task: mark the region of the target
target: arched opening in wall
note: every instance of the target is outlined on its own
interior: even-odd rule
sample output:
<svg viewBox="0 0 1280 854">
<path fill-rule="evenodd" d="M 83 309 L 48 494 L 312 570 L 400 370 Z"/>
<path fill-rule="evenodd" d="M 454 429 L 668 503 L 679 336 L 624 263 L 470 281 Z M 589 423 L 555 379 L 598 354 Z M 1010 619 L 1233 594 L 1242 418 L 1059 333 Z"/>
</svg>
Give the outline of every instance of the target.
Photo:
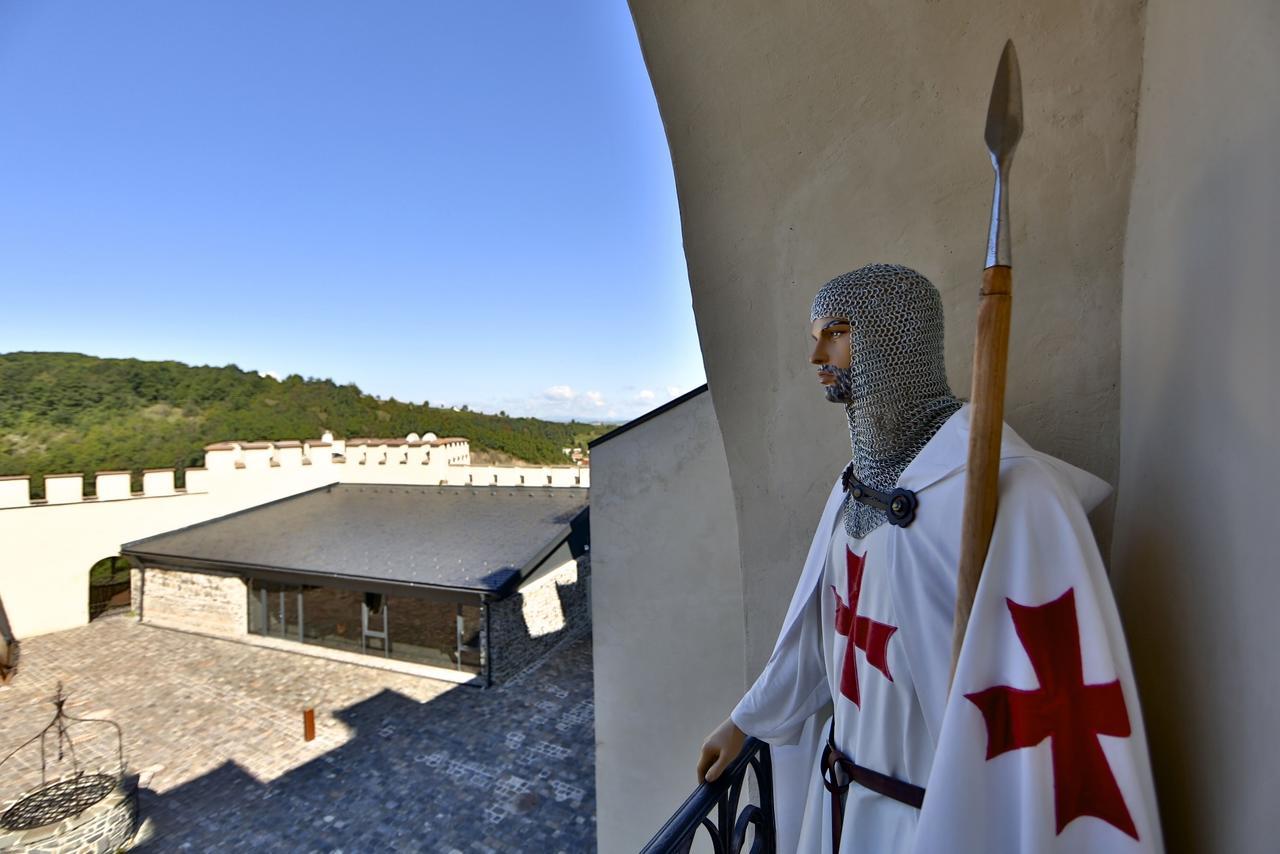
<svg viewBox="0 0 1280 854">
<path fill-rule="evenodd" d="M 93 564 L 90 570 L 88 591 L 89 617 L 91 621 L 107 613 L 125 611 L 129 609 L 131 604 L 130 595 L 131 564 L 126 558 L 119 556 L 111 556 L 102 559 Z"/>
</svg>

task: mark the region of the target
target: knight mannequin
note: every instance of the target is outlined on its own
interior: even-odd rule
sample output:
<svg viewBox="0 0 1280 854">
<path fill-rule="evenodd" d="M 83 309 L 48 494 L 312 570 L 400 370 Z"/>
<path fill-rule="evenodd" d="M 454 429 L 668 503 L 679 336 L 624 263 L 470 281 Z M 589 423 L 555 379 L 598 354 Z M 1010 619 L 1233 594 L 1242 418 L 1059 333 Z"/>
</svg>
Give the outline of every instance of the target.
<svg viewBox="0 0 1280 854">
<path fill-rule="evenodd" d="M 960 405 L 947 384 L 943 354 L 943 318 L 940 298 L 934 286 L 921 274 L 900 265 L 871 264 L 827 282 L 815 297 L 811 312 L 810 335 L 814 343 L 808 361 L 815 366 L 827 401 L 845 406 L 853 453 L 850 466 L 862 482 L 885 491 L 894 489 L 897 478 L 922 446 Z M 714 780 L 741 750 L 746 736 L 731 719 L 726 719 L 704 742 L 698 766 L 699 779 Z M 848 535 L 861 538 L 885 521 L 884 513 L 846 497 L 842 514 Z M 920 424 L 905 423 L 923 411 L 932 415 Z M 887 312 L 889 299 L 901 308 Z M 902 391 L 915 392 L 915 400 Z"/>
<path fill-rule="evenodd" d="M 956 559 L 969 412 L 948 387 L 943 359 L 943 312 L 938 292 L 925 276 L 900 265 L 875 264 L 832 279 L 817 293 L 810 316 L 811 354 L 827 400 L 845 406 L 853 457 L 832 490 L 772 656 L 732 714 L 704 740 L 697 767 L 699 779 L 716 780 L 741 749 L 748 733 L 771 744 L 774 754 L 780 852 L 1160 850 L 1159 828 L 1135 687 L 1102 564 L 1083 514 L 1106 495 L 1106 485 L 1084 472 L 1031 449 L 1006 427 L 1001 456 L 1002 503 L 979 599 L 957 670 L 955 691 L 948 693 Z M 1053 761 L 1022 762 L 1026 723 L 991 699 L 1005 689 L 1030 694 L 1025 676 L 1027 656 L 1044 682 L 1071 681 L 1047 674 L 1008 617 L 1015 604 L 1029 613 L 1065 613 L 1068 600 L 1081 625 L 1108 626 L 1079 639 L 1084 651 L 1115 685 L 1080 684 L 1082 698 L 1094 689 L 1114 690 L 1112 718 L 1091 729 L 1067 728 L 1090 708 L 1073 709 L 1052 736 Z M 1096 779 L 1062 782 L 1070 761 L 1057 759 L 1059 747 L 1090 755 Z M 1081 654 L 1066 631 L 1049 656 L 1059 662 Z M 1097 734 L 1124 736 L 1104 758 Z M 1007 741 L 1015 765 L 992 750 Z M 830 704 L 834 715 L 824 724 L 815 717 Z M 987 809 L 991 818 L 973 823 Z"/>
</svg>

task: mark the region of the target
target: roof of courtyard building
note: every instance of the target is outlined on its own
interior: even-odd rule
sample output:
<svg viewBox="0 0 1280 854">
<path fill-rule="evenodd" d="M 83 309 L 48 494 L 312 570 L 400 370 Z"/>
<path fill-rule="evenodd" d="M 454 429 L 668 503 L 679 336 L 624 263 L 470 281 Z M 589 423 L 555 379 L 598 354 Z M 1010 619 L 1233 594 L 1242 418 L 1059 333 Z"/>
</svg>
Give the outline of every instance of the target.
<svg viewBox="0 0 1280 854">
<path fill-rule="evenodd" d="M 364 581 L 400 587 L 428 588 L 502 598 L 567 540 L 576 553 L 587 540 L 588 489 L 558 488 L 334 484 L 184 528 L 125 544 L 122 553 L 149 565 L 192 567 L 296 577 L 326 577 L 338 581 Z"/>
</svg>

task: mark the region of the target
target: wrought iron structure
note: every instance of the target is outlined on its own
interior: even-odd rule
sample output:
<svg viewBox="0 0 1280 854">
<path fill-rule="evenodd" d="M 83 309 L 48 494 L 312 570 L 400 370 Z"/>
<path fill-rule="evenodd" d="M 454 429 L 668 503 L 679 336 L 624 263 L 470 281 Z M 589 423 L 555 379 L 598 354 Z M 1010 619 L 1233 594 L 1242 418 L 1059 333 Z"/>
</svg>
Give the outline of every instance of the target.
<svg viewBox="0 0 1280 854">
<path fill-rule="evenodd" d="M 115 607 L 114 600 L 121 599 L 119 607 L 128 606 L 128 596 L 121 596 L 131 590 L 131 575 L 127 559 L 117 557 L 104 559 L 110 563 L 111 572 L 104 577 L 98 574 L 98 569 L 105 562 L 100 562 L 91 570 L 89 586 L 89 620 L 93 620 Z"/>
<path fill-rule="evenodd" d="M 646 846 L 640 854 L 687 854 L 700 829 L 707 832 L 715 854 L 735 854 L 742 851 L 750 828 L 755 832 L 749 854 L 773 854 L 776 850 L 776 832 L 773 800 L 771 759 L 768 744 L 754 738 L 748 738 L 741 753 L 714 782 L 700 784 Z M 739 811 L 739 805 L 749 770 L 754 774 L 759 793 L 759 805 L 748 803 Z"/>
<path fill-rule="evenodd" d="M 62 819 L 79 814 L 111 793 L 124 777 L 125 765 L 121 728 L 114 721 L 78 718 L 67 714 L 64 708 L 67 699 L 59 682 L 52 701 L 56 710 L 54 717 L 41 731 L 0 760 L 0 769 L 25 749 L 38 742 L 40 761 L 40 785 L 7 808 L 0 816 L 0 830 L 25 830 L 52 824 Z M 76 754 L 76 745 L 70 731 L 73 725 L 102 726 L 114 728 L 117 764 L 106 768 L 86 769 Z M 56 750 L 58 764 L 70 759 L 72 769 L 50 782 L 49 775 L 50 756 Z M 1 769 L 0 780 L 8 779 Z"/>
</svg>

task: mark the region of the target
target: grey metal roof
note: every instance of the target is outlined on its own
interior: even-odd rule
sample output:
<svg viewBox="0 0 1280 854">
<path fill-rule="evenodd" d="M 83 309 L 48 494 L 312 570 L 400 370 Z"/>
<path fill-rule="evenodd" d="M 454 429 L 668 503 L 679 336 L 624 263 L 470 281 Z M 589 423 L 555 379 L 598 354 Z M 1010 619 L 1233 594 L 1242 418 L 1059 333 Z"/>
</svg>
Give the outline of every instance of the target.
<svg viewBox="0 0 1280 854">
<path fill-rule="evenodd" d="M 191 565 L 303 575 L 315 575 L 503 595 L 567 538 L 584 539 L 589 490 L 574 488 L 476 487 L 335 484 L 122 546 L 122 554 L 168 565 Z"/>
</svg>

